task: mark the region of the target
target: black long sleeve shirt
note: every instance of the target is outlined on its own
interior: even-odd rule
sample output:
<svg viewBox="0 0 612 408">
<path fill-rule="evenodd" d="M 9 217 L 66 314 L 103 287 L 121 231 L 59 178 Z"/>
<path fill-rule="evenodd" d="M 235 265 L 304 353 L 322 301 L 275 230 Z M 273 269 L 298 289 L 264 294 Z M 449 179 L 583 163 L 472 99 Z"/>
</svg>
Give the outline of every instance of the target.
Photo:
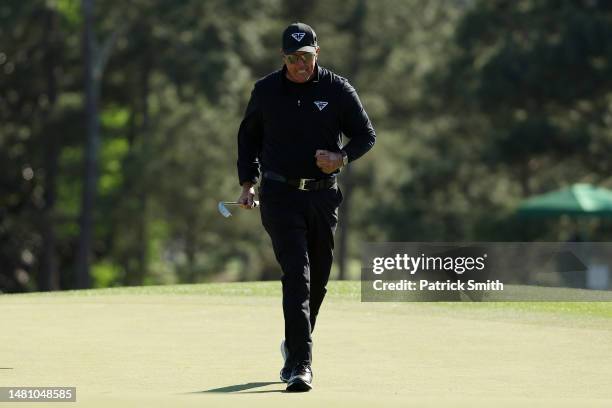
<svg viewBox="0 0 612 408">
<path fill-rule="evenodd" d="M 317 65 L 313 79 L 303 84 L 295 83 L 285 77 L 286 67 L 272 73 L 256 82 L 238 133 L 238 173 L 240 185 L 246 182 L 257 183 L 261 171 L 270 170 L 291 179 L 302 178 L 320 179 L 333 176 L 322 172 L 316 165 L 315 152 L 320 149 L 337 152 L 343 149 L 347 154 L 349 161 L 354 161 L 371 149 L 375 142 L 375 132 L 355 90 L 346 79 L 337 75 L 329 70 Z M 346 146 L 342 146 L 342 133 L 350 139 Z"/>
</svg>

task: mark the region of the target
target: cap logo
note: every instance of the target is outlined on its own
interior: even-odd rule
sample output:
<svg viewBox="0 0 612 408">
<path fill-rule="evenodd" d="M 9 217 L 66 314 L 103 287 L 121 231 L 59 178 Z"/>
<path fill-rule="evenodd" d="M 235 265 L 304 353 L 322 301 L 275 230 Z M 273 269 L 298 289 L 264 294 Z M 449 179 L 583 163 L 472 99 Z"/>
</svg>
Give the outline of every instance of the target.
<svg viewBox="0 0 612 408">
<path fill-rule="evenodd" d="M 301 42 L 301 41 L 305 35 L 306 34 L 302 32 L 298 32 L 296 33 L 292 33 L 291 35 L 296 41 Z"/>
<path fill-rule="evenodd" d="M 328 102 L 322 101 L 314 101 L 314 103 L 321 112 L 328 104 Z"/>
</svg>

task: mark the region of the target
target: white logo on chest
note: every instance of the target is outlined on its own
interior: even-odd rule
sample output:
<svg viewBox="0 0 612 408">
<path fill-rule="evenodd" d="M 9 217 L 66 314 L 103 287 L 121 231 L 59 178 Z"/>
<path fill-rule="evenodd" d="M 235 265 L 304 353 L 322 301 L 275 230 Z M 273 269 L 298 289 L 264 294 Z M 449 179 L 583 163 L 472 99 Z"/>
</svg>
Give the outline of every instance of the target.
<svg viewBox="0 0 612 408">
<path fill-rule="evenodd" d="M 294 33 L 290 35 L 296 40 L 296 41 L 301 42 L 301 41 L 305 35 L 305 33 L 301 32 L 297 32 L 299 33 Z"/>
<path fill-rule="evenodd" d="M 314 103 L 321 112 L 328 104 L 328 102 L 322 101 L 314 101 Z"/>
</svg>

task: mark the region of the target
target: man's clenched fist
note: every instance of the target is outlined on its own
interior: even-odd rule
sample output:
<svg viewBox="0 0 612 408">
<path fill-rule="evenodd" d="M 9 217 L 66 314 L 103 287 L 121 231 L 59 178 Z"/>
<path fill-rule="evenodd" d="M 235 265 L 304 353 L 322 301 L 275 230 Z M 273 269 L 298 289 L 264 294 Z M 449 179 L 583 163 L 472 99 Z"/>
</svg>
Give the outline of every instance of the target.
<svg viewBox="0 0 612 408">
<path fill-rule="evenodd" d="M 343 163 L 343 157 L 341 153 L 337 153 L 324 150 L 317 150 L 315 155 L 316 161 L 317 166 L 325 173 L 330 174 L 342 167 Z"/>
</svg>

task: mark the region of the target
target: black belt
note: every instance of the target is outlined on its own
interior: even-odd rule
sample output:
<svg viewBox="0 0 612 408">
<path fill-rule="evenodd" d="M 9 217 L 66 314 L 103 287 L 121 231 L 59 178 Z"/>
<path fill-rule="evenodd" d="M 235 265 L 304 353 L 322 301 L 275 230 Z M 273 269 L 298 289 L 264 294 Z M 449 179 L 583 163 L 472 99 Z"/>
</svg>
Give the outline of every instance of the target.
<svg viewBox="0 0 612 408">
<path fill-rule="evenodd" d="M 304 191 L 311 191 L 327 189 L 332 188 L 336 183 L 335 177 L 328 178 L 322 179 L 289 179 L 277 173 L 270 171 L 266 171 L 262 174 L 264 178 L 285 183 Z"/>
</svg>

